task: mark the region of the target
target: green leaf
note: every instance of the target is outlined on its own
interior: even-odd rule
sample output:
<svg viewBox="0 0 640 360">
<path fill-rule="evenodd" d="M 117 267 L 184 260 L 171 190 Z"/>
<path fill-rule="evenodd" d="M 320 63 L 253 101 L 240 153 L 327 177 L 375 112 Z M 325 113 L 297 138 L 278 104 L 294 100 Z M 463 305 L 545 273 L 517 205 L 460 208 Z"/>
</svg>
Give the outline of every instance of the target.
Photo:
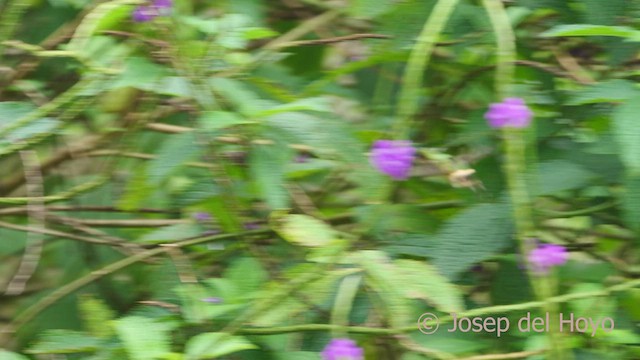
<svg viewBox="0 0 640 360">
<path fill-rule="evenodd" d="M 630 81 L 620 79 L 610 80 L 611 81 L 600 82 L 589 86 L 581 90 L 572 93 L 571 98 L 567 103 L 567 105 L 579 105 L 608 102 L 622 102 L 638 94 L 634 83 Z"/>
<path fill-rule="evenodd" d="M 258 95 L 254 92 L 244 83 L 238 80 L 226 78 L 215 77 L 210 80 L 210 84 L 216 93 L 220 94 L 241 113 L 247 116 L 251 116 L 256 112 L 260 110 L 259 104 L 263 102 Z"/>
<path fill-rule="evenodd" d="M 154 319 L 137 316 L 130 316 L 114 321 L 117 334 L 124 344 L 126 351 L 132 360 L 155 360 L 160 357 L 162 357 L 171 352 L 170 343 L 171 345 L 171 332 L 172 328 L 169 324 L 160 322 Z"/>
<path fill-rule="evenodd" d="M 331 110 L 328 99 L 320 97 L 316 98 L 310 98 L 302 99 L 286 104 L 276 106 L 269 109 L 257 112 L 255 116 L 259 117 L 263 117 L 270 116 L 282 113 L 301 111 L 331 112 Z"/>
<path fill-rule="evenodd" d="M 365 283 L 375 291 L 384 303 L 385 307 L 384 312 L 386 318 L 395 327 L 405 326 L 409 323 L 414 321 L 411 316 L 411 304 L 409 300 L 405 295 L 407 288 L 407 283 L 402 282 L 397 279 L 398 270 L 386 255 L 380 251 L 366 250 L 354 254 L 354 258 L 357 262 L 366 272 Z"/>
<path fill-rule="evenodd" d="M 538 182 L 539 184 L 538 195 L 549 195 L 563 191 L 581 188 L 587 185 L 591 179 L 595 178 L 595 174 L 587 170 L 583 167 L 577 164 L 568 161 L 560 160 L 554 160 L 546 162 L 540 163 L 538 167 Z"/>
<path fill-rule="evenodd" d="M 449 278 L 455 278 L 472 265 L 500 252 L 511 243 L 513 229 L 511 218 L 510 207 L 503 204 L 479 204 L 464 210 L 446 222 L 436 236 L 436 244 L 432 251 L 433 264 L 439 269 L 441 273 Z"/>
<path fill-rule="evenodd" d="M 290 150 L 285 146 L 278 144 L 254 144 L 250 152 L 249 159 L 250 172 L 258 191 L 259 196 L 263 199 L 272 210 L 279 209 L 286 209 L 290 207 L 290 202 L 289 195 L 285 187 L 285 167 L 290 159 Z"/>
<path fill-rule="evenodd" d="M 297 214 L 292 214 L 284 217 L 281 221 L 281 225 L 276 229 L 277 233 L 286 240 L 295 244 L 312 247 L 324 247 L 332 243 L 337 237 L 337 232 L 328 225 L 321 221 L 307 215 Z"/>
<path fill-rule="evenodd" d="M 89 295 L 84 295 L 80 297 L 79 310 L 86 328 L 91 335 L 100 338 L 105 338 L 110 337 L 113 333 L 113 328 L 106 324 L 115 319 L 115 313 L 102 300 Z"/>
<path fill-rule="evenodd" d="M 610 26 L 583 24 L 579 24 L 575 25 L 559 25 L 539 35 L 543 37 L 560 37 L 583 36 L 605 36 L 620 37 L 635 41 L 640 41 L 640 31 L 634 29 L 629 27 L 621 26 Z"/>
<path fill-rule="evenodd" d="M 384 13 L 390 9 L 394 5 L 394 1 L 390 0 L 354 0 L 348 3 L 350 4 L 348 9 L 350 14 L 355 17 L 362 18 L 374 18 L 379 15 Z"/>
<path fill-rule="evenodd" d="M 621 194 L 622 198 L 622 207 L 624 211 L 624 219 L 626 224 L 632 229 L 636 231 L 640 231 L 640 174 L 635 174 L 631 175 L 627 175 L 624 184 L 624 192 Z"/>
<path fill-rule="evenodd" d="M 27 139 L 40 134 L 50 132 L 61 124 L 59 120 L 51 118 L 42 118 L 31 122 L 23 127 L 20 127 L 7 134 L 4 138 L 0 139 L 0 144 L 7 142 L 15 142 Z M 20 119 L 32 112 L 35 111 L 35 107 L 31 104 L 26 102 L 17 102 L 10 101 L 6 102 L 0 102 L 0 129 L 11 124 L 15 121 Z"/>
<path fill-rule="evenodd" d="M 628 169 L 633 173 L 640 173 L 640 121 L 638 121 L 638 114 L 640 114 L 640 95 L 636 95 L 628 100 L 614 111 L 613 116 L 613 131 L 615 138 L 620 150 L 620 154 L 622 161 Z"/>
<path fill-rule="evenodd" d="M 239 293 L 249 297 L 255 292 L 259 290 L 264 283 L 268 280 L 268 274 L 264 269 L 259 261 L 252 257 L 244 257 L 234 261 L 229 268 L 225 271 L 224 276 L 227 279 L 237 287 Z"/>
<path fill-rule="evenodd" d="M 51 118 L 42 118 L 31 122 L 27 125 L 17 129 L 7 135 L 6 139 L 10 141 L 15 142 L 28 139 L 37 135 L 45 133 L 50 133 L 62 123 L 59 120 Z"/>
<path fill-rule="evenodd" d="M 439 310 L 444 312 L 453 313 L 462 312 L 464 309 L 464 305 L 462 293 L 456 286 L 452 284 L 432 266 L 424 262 L 412 260 L 397 260 L 394 265 L 396 278 L 399 283 L 407 284 L 405 291 L 405 296 L 409 298 L 426 300 Z"/>
<path fill-rule="evenodd" d="M 278 35 L 278 33 L 270 29 L 258 27 L 253 27 L 255 28 L 247 28 L 243 30 L 243 35 L 245 39 L 250 40 L 254 40 L 274 37 Z"/>
<path fill-rule="evenodd" d="M 146 243 L 159 243 L 174 242 L 178 240 L 196 236 L 200 234 L 201 232 L 200 228 L 196 225 L 191 223 L 187 223 L 183 224 L 178 224 L 162 227 L 145 234 L 136 240 L 137 242 Z"/>
<path fill-rule="evenodd" d="M 111 89 L 115 89 L 125 87 L 131 87 L 143 90 L 154 91 L 159 88 L 158 84 L 167 75 L 167 70 L 163 67 L 152 62 L 144 58 L 135 57 L 127 58 L 124 70 L 109 87 Z"/>
<path fill-rule="evenodd" d="M 37 342 L 24 351 L 31 354 L 64 354 L 88 352 L 94 352 L 102 345 L 100 340 L 80 332 L 65 330 L 48 330 L 38 338 Z"/>
<path fill-rule="evenodd" d="M 15 353 L 0 349 L 0 360 L 30 360 L 29 358 L 20 354 Z"/>
<path fill-rule="evenodd" d="M 162 144 L 156 158 L 151 161 L 148 166 L 147 173 L 152 184 L 158 184 L 181 165 L 195 157 L 198 151 L 197 138 L 193 132 L 186 132 L 181 134 L 171 135 L 169 139 Z"/>
<path fill-rule="evenodd" d="M 186 345 L 186 360 L 193 360 L 215 358 L 245 350 L 256 349 L 259 347 L 251 343 L 243 337 L 235 336 L 225 333 L 202 333 L 191 338 Z"/>
<path fill-rule="evenodd" d="M 237 125 L 246 124 L 254 124 L 257 122 L 247 120 L 242 117 L 236 113 L 232 112 L 224 111 L 204 111 L 198 118 L 198 123 L 202 129 L 207 130 L 216 130 L 225 128 Z"/>
<path fill-rule="evenodd" d="M 228 13 L 232 13 L 241 14 L 250 18 L 250 23 L 259 25 L 263 26 L 266 20 L 268 14 L 268 10 L 267 3 L 265 3 L 265 0 L 235 0 L 227 3 L 228 8 Z"/>
</svg>

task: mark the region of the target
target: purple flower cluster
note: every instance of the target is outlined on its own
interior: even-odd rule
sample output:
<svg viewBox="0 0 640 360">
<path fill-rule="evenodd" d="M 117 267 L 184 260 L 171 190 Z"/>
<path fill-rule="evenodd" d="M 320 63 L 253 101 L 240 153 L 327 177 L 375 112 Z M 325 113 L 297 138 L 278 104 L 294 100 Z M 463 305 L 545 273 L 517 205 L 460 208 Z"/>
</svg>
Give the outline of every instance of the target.
<svg viewBox="0 0 640 360">
<path fill-rule="evenodd" d="M 410 172 L 415 155 L 416 150 L 409 141 L 395 140 L 378 140 L 373 145 L 370 157 L 371 163 L 380 171 L 392 177 L 397 180 L 403 180 L 409 177 Z"/>
<path fill-rule="evenodd" d="M 529 263 L 533 266 L 533 270 L 541 274 L 545 274 L 548 273 L 549 269 L 554 266 L 558 266 L 566 263 L 569 254 L 564 246 L 553 244 L 541 244 L 529 253 L 528 258 Z"/>
<path fill-rule="evenodd" d="M 321 354 L 323 360 L 364 360 L 364 352 L 362 348 L 358 347 L 356 343 L 352 340 L 348 339 L 333 339 L 325 348 Z"/>
<path fill-rule="evenodd" d="M 500 103 L 495 103 L 490 105 L 489 110 L 485 113 L 485 117 L 491 127 L 498 128 L 508 127 L 517 128 L 522 128 L 527 127 L 530 123 L 533 113 L 526 105 L 523 99 L 519 98 L 506 98 Z"/>
<path fill-rule="evenodd" d="M 132 13 L 132 19 L 137 22 L 147 22 L 152 20 L 158 16 L 165 16 L 169 14 L 171 9 L 173 5 L 171 0 L 154 0 L 151 4 L 138 6 Z"/>
</svg>

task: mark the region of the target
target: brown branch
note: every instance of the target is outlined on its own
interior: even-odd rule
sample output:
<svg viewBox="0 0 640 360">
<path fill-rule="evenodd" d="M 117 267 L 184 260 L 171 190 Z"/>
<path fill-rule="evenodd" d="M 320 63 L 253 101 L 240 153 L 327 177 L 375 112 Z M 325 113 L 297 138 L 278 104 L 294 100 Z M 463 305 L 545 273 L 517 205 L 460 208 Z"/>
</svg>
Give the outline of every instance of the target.
<svg viewBox="0 0 640 360">
<path fill-rule="evenodd" d="M 364 33 L 362 34 L 352 34 L 348 35 L 329 38 L 306 40 L 292 41 L 280 44 L 275 48 L 281 48 L 298 46 L 313 45 L 319 45 L 335 43 L 349 41 L 364 39 L 388 39 L 392 36 L 381 34 L 374 34 Z"/>
<path fill-rule="evenodd" d="M 118 243 L 95 238 L 91 237 L 87 237 L 76 235 L 61 231 L 44 228 L 40 228 L 25 226 L 17 225 L 6 222 L 0 221 L 0 227 L 14 230 L 30 232 L 43 234 L 56 237 L 64 238 L 81 241 L 89 243 L 104 245 L 116 246 L 129 249 L 138 248 L 139 246 L 135 244 L 127 242 L 125 243 Z"/>
<path fill-rule="evenodd" d="M 102 34 L 118 36 L 120 37 L 133 38 L 157 47 L 169 47 L 169 43 L 165 41 L 155 39 L 151 39 L 145 38 L 137 34 L 123 31 L 109 30 L 105 30 L 100 32 Z"/>
<path fill-rule="evenodd" d="M 67 212 L 112 212 L 135 213 L 146 213 L 169 214 L 179 214 L 179 212 L 170 210 L 146 208 L 134 209 L 126 209 L 128 210 L 121 209 L 111 206 L 83 206 L 52 205 L 48 206 L 45 206 L 47 212 L 54 212 L 58 211 Z M 27 210 L 25 206 L 15 207 L 0 209 L 0 216 L 7 215 L 15 215 L 26 214 Z"/>
<path fill-rule="evenodd" d="M 544 353 L 547 350 L 543 349 L 542 350 L 526 351 L 509 353 L 501 354 L 491 354 L 474 356 L 457 359 L 458 360 L 499 360 L 516 359 L 520 359 Z"/>
<path fill-rule="evenodd" d="M 65 221 L 71 221 L 78 224 L 86 226 L 107 227 L 158 227 L 174 225 L 188 223 L 188 220 L 180 219 L 111 219 L 107 220 L 99 219 L 79 219 L 59 216 L 58 219 Z"/>
<path fill-rule="evenodd" d="M 84 140 L 70 146 L 62 149 L 51 157 L 42 162 L 40 168 L 43 175 L 47 174 L 55 167 L 73 158 L 78 153 L 86 152 L 96 148 L 105 140 L 106 136 L 95 136 Z M 18 173 L 8 180 L 0 183 L 0 193 L 5 195 L 10 193 L 25 183 L 25 177 L 23 173 Z"/>
</svg>

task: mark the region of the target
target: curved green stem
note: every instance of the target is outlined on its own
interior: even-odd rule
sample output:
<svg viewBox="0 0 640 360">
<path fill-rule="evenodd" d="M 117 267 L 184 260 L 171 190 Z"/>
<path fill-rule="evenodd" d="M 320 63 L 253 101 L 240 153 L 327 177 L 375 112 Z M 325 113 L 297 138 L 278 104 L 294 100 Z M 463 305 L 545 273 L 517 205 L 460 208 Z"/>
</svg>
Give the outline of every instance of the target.
<svg viewBox="0 0 640 360">
<path fill-rule="evenodd" d="M 439 0 L 433 9 L 423 28 L 413 49 L 409 58 L 402 80 L 402 88 L 400 93 L 396 119 L 394 125 L 394 134 L 396 139 L 408 139 L 412 123 L 412 118 L 417 111 L 418 107 L 419 92 L 422 85 L 423 76 L 441 32 L 446 24 L 459 0 Z"/>
<path fill-rule="evenodd" d="M 514 215 L 520 252 L 525 256 L 531 252 L 535 244 L 527 240 L 535 236 L 535 226 L 531 202 L 531 197 L 528 190 L 528 173 L 526 165 L 526 141 L 522 129 L 503 128 L 506 160 L 505 168 L 510 196 L 514 211 Z M 516 61 L 516 47 L 515 36 L 507 13 L 501 1 L 497 0 L 483 0 L 483 4 L 491 22 L 497 43 L 497 60 L 495 80 L 496 91 L 499 98 L 503 99 L 511 95 L 510 87 L 514 80 L 514 65 Z M 554 295 L 557 285 L 553 275 L 541 277 L 529 270 L 528 275 L 536 297 L 539 301 L 544 301 Z M 555 323 L 548 335 L 551 350 L 549 354 L 549 359 L 571 359 L 570 352 L 565 350 L 562 344 L 562 336 Z M 544 307 L 545 311 L 554 319 L 558 314 L 558 304 L 547 303 Z"/>
</svg>

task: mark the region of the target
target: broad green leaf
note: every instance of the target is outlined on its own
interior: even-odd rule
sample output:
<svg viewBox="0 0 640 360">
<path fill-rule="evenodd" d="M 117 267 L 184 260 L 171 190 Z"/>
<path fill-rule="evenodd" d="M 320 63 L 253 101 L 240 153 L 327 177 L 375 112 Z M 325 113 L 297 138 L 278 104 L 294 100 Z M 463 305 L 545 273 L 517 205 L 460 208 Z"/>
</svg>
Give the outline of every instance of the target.
<svg viewBox="0 0 640 360">
<path fill-rule="evenodd" d="M 137 316 L 130 316 L 114 321 L 117 334 L 123 343 L 126 351 L 131 359 L 140 360 L 155 360 L 171 352 L 171 332 L 172 328 L 169 324 L 160 322 L 154 319 Z"/>
<path fill-rule="evenodd" d="M 406 284 L 405 297 L 417 299 L 422 299 L 432 303 L 438 310 L 449 313 L 454 312 L 462 312 L 464 309 L 464 305 L 462 293 L 456 286 L 452 284 L 431 265 L 422 261 L 408 260 L 399 260 L 395 262 L 395 272 L 396 278 L 399 283 Z"/>
<path fill-rule="evenodd" d="M 124 194 L 121 197 L 118 202 L 118 207 L 124 210 L 134 209 L 140 207 L 145 201 L 147 199 L 151 197 L 155 189 L 148 181 L 146 168 L 136 170 L 126 185 Z"/>
<path fill-rule="evenodd" d="M 243 36 L 248 40 L 254 40 L 274 37 L 278 35 L 278 33 L 270 29 L 258 27 L 253 27 L 251 28 L 247 28 L 243 30 Z"/>
<path fill-rule="evenodd" d="M 593 320 L 608 316 L 613 316 L 616 306 L 615 302 L 613 298 L 601 297 L 593 297 L 591 298 L 575 299 L 568 303 L 570 312 L 565 313 L 565 318 L 572 315 L 575 319 L 579 317 L 591 317 Z M 595 292 L 604 290 L 604 286 L 599 283 L 580 283 L 573 285 L 567 294 L 575 294 Z M 591 335 L 591 329 L 589 329 L 589 335 Z"/>
<path fill-rule="evenodd" d="M 14 121 L 19 119 L 26 115 L 36 108 L 30 103 L 24 102 L 9 101 L 4 102 L 0 102 L 0 128 L 10 124 Z"/>
<path fill-rule="evenodd" d="M 612 25 L 619 23 L 619 19 L 623 18 L 630 9 L 628 5 L 633 3 L 627 0 L 609 0 L 605 1 L 597 0 L 582 0 L 584 15 L 584 23 L 598 25 Z"/>
<path fill-rule="evenodd" d="M 503 204 L 481 204 L 467 208 L 446 222 L 435 237 L 436 244 L 433 249 L 431 255 L 434 264 L 442 274 L 449 278 L 456 278 L 464 271 L 477 262 L 482 261 L 498 253 L 511 244 L 513 230 L 511 218 L 510 207 Z"/>
<path fill-rule="evenodd" d="M 88 352 L 96 351 L 101 345 L 101 341 L 93 337 L 80 332 L 65 330 L 48 330 L 38 338 L 37 342 L 24 351 L 31 354 L 66 354 Z"/>
<path fill-rule="evenodd" d="M 10 133 L 5 138 L 10 141 L 15 142 L 28 139 L 37 135 L 45 133 L 52 133 L 61 123 L 59 120 L 51 118 L 41 118 L 29 123 L 29 124 L 19 128 Z"/>
<path fill-rule="evenodd" d="M 225 128 L 237 125 L 248 124 L 255 124 L 256 122 L 245 119 L 236 113 L 232 112 L 224 111 L 204 111 L 198 118 L 198 123 L 202 129 L 207 130 L 216 130 Z"/>
<path fill-rule="evenodd" d="M 286 169 L 286 175 L 288 179 L 298 179 L 313 175 L 322 172 L 327 172 L 336 167 L 339 163 L 335 161 L 330 160 L 318 159 L 308 159 L 302 162 L 294 162 L 287 164 Z"/>
<path fill-rule="evenodd" d="M 123 87 L 132 87 L 149 91 L 155 91 L 158 87 L 159 82 L 164 78 L 168 71 L 163 67 L 152 62 L 144 58 L 135 57 L 127 58 L 124 70 L 110 86 L 111 89 L 115 89 Z"/>
<path fill-rule="evenodd" d="M 191 338 L 186 345 L 185 355 L 186 360 L 194 360 L 215 358 L 245 350 L 255 349 L 259 348 L 247 340 L 243 337 L 231 335 L 227 333 L 202 333 Z"/>
<path fill-rule="evenodd" d="M 286 215 L 281 221 L 281 225 L 276 230 L 278 234 L 288 241 L 299 245 L 313 247 L 324 247 L 332 243 L 337 238 L 337 232 L 325 223 L 307 215 L 297 214 Z"/>
<path fill-rule="evenodd" d="M 360 267 L 364 269 L 366 274 L 365 283 L 375 291 L 384 303 L 385 307 L 383 311 L 385 317 L 395 327 L 401 327 L 414 322 L 411 316 L 411 304 L 409 300 L 405 295 L 408 284 L 397 280 L 398 269 L 383 252 L 375 250 L 365 250 L 354 254 L 354 258 Z"/>
<path fill-rule="evenodd" d="M 635 41 L 640 41 L 640 31 L 634 29 L 629 27 L 621 26 L 611 26 L 582 24 L 578 24 L 576 25 L 559 25 L 539 35 L 545 37 L 560 37 L 583 36 L 609 36 L 626 38 Z"/>
<path fill-rule="evenodd" d="M 596 175 L 577 164 L 568 161 L 560 160 L 554 160 L 538 164 L 538 181 L 539 185 L 538 192 L 539 195 L 549 195 L 567 190 L 577 189 L 586 186 Z"/>
<path fill-rule="evenodd" d="M 84 295 L 80 297 L 79 310 L 86 328 L 91 335 L 100 338 L 107 338 L 113 334 L 113 328 L 106 324 L 115 319 L 115 313 L 107 306 L 105 302 L 98 298 L 96 298 L 90 295 Z"/>
<path fill-rule="evenodd" d="M 253 91 L 244 83 L 235 79 L 213 77 L 210 81 L 210 83 L 215 92 L 221 95 L 241 113 L 247 116 L 251 116 L 256 112 L 260 110 L 260 104 L 263 102 L 258 95 Z"/>
<path fill-rule="evenodd" d="M 162 145 L 155 159 L 150 162 L 147 169 L 147 173 L 149 177 L 150 182 L 154 184 L 158 184 L 181 165 L 190 160 L 197 154 L 198 149 L 197 142 L 197 138 L 193 132 L 186 132 L 181 134 L 171 135 Z"/>
<path fill-rule="evenodd" d="M 260 196 L 272 210 L 279 209 L 286 209 L 290 207 L 290 201 L 288 192 L 285 187 L 285 167 L 290 158 L 290 150 L 284 146 L 279 144 L 254 144 L 249 155 L 249 163 L 251 175 Z"/>
<path fill-rule="evenodd" d="M 0 349 L 0 360 L 30 360 L 29 358 L 20 354 L 11 352 L 4 350 Z"/>
<path fill-rule="evenodd" d="M 618 79 L 602 82 L 600 82 L 589 86 L 581 90 L 571 93 L 571 99 L 566 103 L 569 105 L 579 105 L 608 102 L 619 102 L 627 100 L 637 94 L 637 90 L 634 83 L 630 81 Z"/>
<path fill-rule="evenodd" d="M 228 13 L 232 13 L 241 14 L 251 19 L 250 24 L 264 26 L 268 12 L 268 7 L 269 3 L 268 0 L 235 0 L 228 3 Z"/>
<path fill-rule="evenodd" d="M 632 229 L 636 231 L 640 231 L 640 172 L 639 174 L 627 175 L 624 184 L 624 191 L 622 194 L 622 206 L 624 210 L 624 219 L 626 224 Z"/>
<path fill-rule="evenodd" d="M 0 228 L 0 239 L 10 239 L 10 241 L 0 241 L 0 255 L 4 258 L 8 255 L 14 254 L 20 251 L 24 248 L 26 244 L 27 232 L 4 228 Z"/>
<path fill-rule="evenodd" d="M 274 360 L 318 360 L 318 352 L 300 351 L 284 351 L 286 352 L 279 351 L 275 356 Z"/>
<path fill-rule="evenodd" d="M 158 94 L 167 95 L 178 97 L 185 97 L 190 98 L 194 97 L 193 94 L 193 90 L 189 80 L 183 77 L 175 76 L 166 76 L 159 80 L 159 85 L 153 91 Z"/>
<path fill-rule="evenodd" d="M 620 151 L 621 158 L 627 169 L 633 173 L 640 173 L 640 121 L 638 121 L 638 114 L 640 114 L 640 95 L 636 95 L 628 100 L 614 111 L 613 116 L 613 132 Z"/>
<path fill-rule="evenodd" d="M 497 260 L 498 269 L 494 273 L 491 284 L 490 294 L 492 302 L 497 305 L 511 304 L 529 301 L 532 297 L 532 290 L 525 271 L 523 259 L 517 255 L 513 255 Z"/>
<path fill-rule="evenodd" d="M 331 109 L 328 102 L 326 98 L 319 97 L 317 98 L 311 98 L 301 99 L 287 104 L 279 105 L 269 109 L 257 112 L 254 116 L 263 117 L 270 116 L 283 113 L 302 111 L 331 112 Z"/>
<path fill-rule="evenodd" d="M 374 18 L 379 15 L 382 14 L 394 6 L 394 1 L 390 0 L 354 0 L 349 3 L 349 13 L 353 16 L 359 18 Z"/>
<path fill-rule="evenodd" d="M 257 315 L 250 320 L 253 326 L 274 326 L 291 323 L 302 317 L 309 315 L 313 307 L 323 307 L 334 294 L 337 280 L 348 274 L 344 271 L 325 271 L 313 264 L 303 263 L 303 264 L 291 267 L 282 273 L 278 280 L 272 281 L 265 285 L 259 293 L 259 297 L 253 302 L 253 310 Z M 291 292 L 291 282 L 297 283 L 295 294 Z M 301 283 L 301 278 L 310 280 Z M 348 270 L 353 272 L 353 268 Z"/>
<path fill-rule="evenodd" d="M 224 277 L 233 283 L 241 294 L 248 297 L 261 288 L 261 285 L 265 283 L 268 278 L 268 274 L 259 261 L 252 257 L 244 257 L 235 260 L 225 272 Z"/>
<path fill-rule="evenodd" d="M 143 235 L 135 241 L 137 242 L 148 243 L 157 243 L 174 242 L 178 240 L 196 236 L 200 234 L 201 232 L 200 228 L 196 225 L 191 223 L 184 223 L 161 227 Z"/>
</svg>

